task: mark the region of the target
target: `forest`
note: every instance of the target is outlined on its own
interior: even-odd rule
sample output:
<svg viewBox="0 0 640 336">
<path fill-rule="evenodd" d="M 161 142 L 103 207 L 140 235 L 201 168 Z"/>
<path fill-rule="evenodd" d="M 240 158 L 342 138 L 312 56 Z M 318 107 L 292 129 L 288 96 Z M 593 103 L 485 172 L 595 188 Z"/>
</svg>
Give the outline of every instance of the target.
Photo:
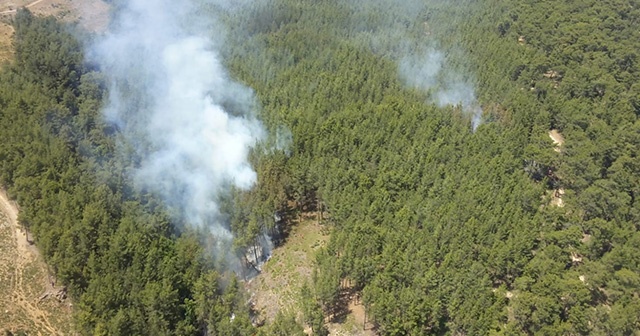
<svg viewBox="0 0 640 336">
<path fill-rule="evenodd" d="M 332 237 L 318 256 L 301 319 L 283 313 L 266 326 L 254 325 L 240 275 L 225 269 L 207 247 L 207 234 L 175 221 L 171 209 L 159 196 L 135 185 L 129 177 L 140 161 L 119 128 L 101 116 L 110 89 L 102 69 L 86 59 L 84 44 L 95 37 L 73 26 L 21 10 L 14 17 L 15 60 L 0 70 L 0 182 L 20 205 L 19 222 L 34 234 L 36 245 L 75 301 L 78 333 L 93 335 L 301 335 L 306 325 L 317 335 L 327 334 L 324 324 L 344 308 L 339 293 L 346 279 L 360 295 L 377 333 L 385 335 L 634 335 L 640 330 L 640 192 L 640 68 L 640 4 L 627 0 L 558 2 L 499 0 L 412 1 L 404 3 L 381 0 L 273 0 L 251 3 L 243 11 L 227 11 L 206 3 L 202 6 L 230 27 L 222 57 L 233 78 L 254 90 L 260 107 L 259 116 L 270 132 L 287 129 L 292 139 L 286 150 L 253 150 L 250 158 L 258 180 L 251 190 L 231 190 L 222 205 L 238 252 L 250 247 L 265 232 L 274 232 L 273 213 L 291 216 L 303 211 L 321 211 Z M 406 80 L 402 63 L 425 53 L 427 60 L 443 59 L 433 80 Z M 441 93 L 456 87 L 474 88 L 473 98 L 441 105 Z M 553 129 L 563 135 L 564 143 L 556 146 L 548 135 Z M 465 106 L 471 103 L 482 109 L 478 120 Z"/>
</svg>

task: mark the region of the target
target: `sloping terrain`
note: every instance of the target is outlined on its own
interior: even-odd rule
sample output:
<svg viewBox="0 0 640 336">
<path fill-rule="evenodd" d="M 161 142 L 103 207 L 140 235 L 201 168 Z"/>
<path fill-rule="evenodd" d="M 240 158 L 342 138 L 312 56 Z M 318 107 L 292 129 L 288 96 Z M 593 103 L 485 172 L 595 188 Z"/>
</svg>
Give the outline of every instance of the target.
<svg viewBox="0 0 640 336">
<path fill-rule="evenodd" d="M 35 246 L 28 239 L 27 234 L 17 222 L 17 206 L 8 199 L 5 193 L 0 192 L 0 286 L 3 294 L 0 298 L 0 332 L 9 331 L 15 333 L 21 331 L 31 335 L 72 335 L 72 303 L 66 297 L 65 287 L 56 286 L 55 280 L 49 273 L 48 268 Z M 0 63 L 9 60 L 13 57 L 12 37 L 14 32 L 11 21 L 18 8 L 25 7 L 37 15 L 52 16 L 69 21 L 77 22 L 90 31 L 99 31 L 105 29 L 108 19 L 108 5 L 100 0 L 77 1 L 65 0 L 38 0 L 34 1 L 14 0 L 0 0 Z"/>
<path fill-rule="evenodd" d="M 250 293 L 253 306 L 262 319 L 269 323 L 273 321 L 279 311 L 300 315 L 302 308 L 300 292 L 305 281 L 311 283 L 313 267 L 318 250 L 325 246 L 329 237 L 326 226 L 319 224 L 314 213 L 304 213 L 299 219 L 295 221 L 286 243 L 274 250 L 271 258 L 264 265 L 260 274 L 246 283 L 246 288 Z M 350 295 L 344 295 L 348 303 L 344 316 L 336 318 L 336 322 L 327 324 L 331 335 L 372 335 L 371 325 L 368 323 L 368 330 L 363 330 L 364 309 L 360 302 L 356 303 Z M 310 333 L 308 327 L 305 332 Z"/>
<path fill-rule="evenodd" d="M 47 267 L 34 245 L 29 242 L 25 233 L 20 227 L 17 221 L 17 207 L 7 199 L 5 192 L 1 192 L 0 197 L 0 284 L 3 294 L 0 298 L 0 331 L 25 332 L 29 335 L 70 335 L 72 324 L 71 318 L 72 304 L 61 295 L 55 297 L 57 293 L 64 293 L 63 289 L 55 287 L 55 281 L 49 276 Z"/>
<path fill-rule="evenodd" d="M 27 8 L 35 14 L 45 16 L 53 16 L 59 19 L 71 22 L 77 22 L 86 29 L 90 31 L 102 31 L 106 28 L 109 18 L 109 6 L 103 0 L 85 0 L 81 1 L 63 0 L 0 0 L 0 62 L 11 59 L 12 55 L 12 50 L 11 37 L 13 33 L 13 28 L 10 24 L 12 17 L 18 8 L 23 7 Z"/>
</svg>

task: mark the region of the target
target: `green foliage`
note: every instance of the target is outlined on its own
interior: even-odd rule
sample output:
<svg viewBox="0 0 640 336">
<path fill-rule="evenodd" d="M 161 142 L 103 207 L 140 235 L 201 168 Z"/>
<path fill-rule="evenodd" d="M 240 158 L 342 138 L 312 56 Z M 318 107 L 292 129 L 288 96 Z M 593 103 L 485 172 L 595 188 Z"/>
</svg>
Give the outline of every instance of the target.
<svg viewBox="0 0 640 336">
<path fill-rule="evenodd" d="M 639 176 L 637 163 L 639 137 L 637 39 L 638 7 L 628 1 L 600 2 L 591 1 L 555 2 L 497 0 L 414 3 L 414 7 L 381 1 L 334 1 L 324 2 L 280 0 L 237 18 L 238 48 L 228 50 L 229 65 L 238 76 L 256 90 L 263 108 L 263 118 L 272 129 L 283 123 L 293 132 L 292 156 L 283 161 L 287 177 L 283 191 L 290 198 L 305 204 L 324 204 L 335 229 L 326 251 L 318 260 L 312 299 L 306 309 L 306 324 L 313 325 L 314 303 L 328 316 L 339 307 L 339 280 L 346 277 L 362 294 L 366 309 L 382 334 L 629 334 L 640 327 L 632 310 L 638 303 L 638 287 L 631 273 L 638 272 L 637 249 Z M 396 58 L 403 53 L 434 45 L 443 50 L 457 71 L 474 74 L 486 122 L 471 133 L 468 118 L 456 107 L 438 108 L 426 102 L 430 93 L 411 91 L 398 82 Z M 547 134 L 552 128 L 560 131 L 566 140 L 557 153 Z M 551 205 L 547 195 L 562 187 L 564 208 Z M 269 171 L 259 167 L 259 176 Z"/>
<path fill-rule="evenodd" d="M 262 232 L 273 230 L 273 213 L 287 209 L 294 200 L 301 211 L 323 206 L 335 230 L 328 245 L 318 257 L 313 286 L 302 290 L 304 322 L 320 334 L 326 333 L 323 319 L 340 309 L 340 281 L 347 278 L 361 294 L 370 319 L 384 335 L 461 334 L 560 334 L 631 335 L 639 329 L 640 196 L 640 93 L 638 61 L 640 8 L 630 0 L 551 2 L 533 0 L 431 1 L 409 12 L 406 6 L 381 6 L 385 1 L 309 1 L 275 0 L 225 19 L 237 22 L 229 31 L 230 48 L 224 51 L 231 73 L 256 90 L 266 125 L 274 132 L 285 125 L 294 138 L 288 150 L 251 157 L 258 172 L 259 187 L 246 193 L 236 192 L 223 204 L 240 248 L 251 246 Z M 0 125 L 4 140 L 0 147 L 0 180 L 22 206 L 20 221 L 32 230 L 46 258 L 79 302 L 78 324 L 84 334 L 189 334 L 244 335 L 253 332 L 238 281 L 210 270 L 196 238 L 185 234 L 179 239 L 167 214 L 150 195 L 138 195 L 126 179 L 131 163 L 115 154 L 118 132 L 96 115 L 106 91 L 100 75 L 85 68 L 77 42 L 55 20 L 34 18 L 25 10 L 16 15 L 16 64 L 0 74 Z M 472 133 L 469 119 L 458 106 L 439 108 L 427 102 L 432 93 L 406 88 L 398 79 L 397 55 L 437 44 L 458 72 L 473 74 L 486 121 Z M 261 332 L 299 333 L 292 316 L 282 316 Z M 546 133 L 557 128 L 566 140 L 557 153 Z M 563 208 L 550 205 L 549 191 L 564 189 Z M 384 29 L 404 27 L 406 36 Z"/>
<path fill-rule="evenodd" d="M 51 18 L 36 18 L 26 10 L 19 10 L 14 20 L 15 30 L 16 62 L 0 73 L 0 132 L 3 137 L 0 147 L 0 181 L 21 206 L 19 222 L 31 230 L 40 249 L 59 281 L 66 285 L 75 302 L 78 333 L 95 335 L 247 335 L 254 332 L 239 284 L 235 279 L 229 280 L 210 270 L 211 261 L 205 255 L 198 236 L 187 231 L 178 234 L 166 212 L 153 197 L 137 194 L 127 178 L 131 163 L 115 152 L 118 135 L 113 127 L 103 121 L 100 112 L 105 91 L 105 84 L 100 74 L 85 67 L 81 45 L 72 34 L 73 28 L 62 24 Z"/>
<path fill-rule="evenodd" d="M 296 321 L 294 315 L 290 314 L 286 314 L 279 312 L 276 316 L 274 321 L 266 329 L 262 329 L 259 335 L 286 336 L 302 336 L 306 335 L 303 328 Z"/>
<path fill-rule="evenodd" d="M 313 289 L 306 281 L 301 288 L 301 299 L 302 311 L 305 323 L 310 326 L 315 335 L 324 336 L 329 334 L 324 323 L 324 315 L 318 299 Z"/>
</svg>

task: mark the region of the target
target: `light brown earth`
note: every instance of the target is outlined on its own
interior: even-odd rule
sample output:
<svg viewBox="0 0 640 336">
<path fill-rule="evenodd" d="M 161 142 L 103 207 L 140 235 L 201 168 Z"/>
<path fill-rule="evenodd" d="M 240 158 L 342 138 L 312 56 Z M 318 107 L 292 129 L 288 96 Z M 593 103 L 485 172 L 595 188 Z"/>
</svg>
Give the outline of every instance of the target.
<svg viewBox="0 0 640 336">
<path fill-rule="evenodd" d="M 549 190 L 547 193 L 550 199 L 551 206 L 564 207 L 565 204 L 562 198 L 566 191 L 562 188 L 558 188 L 554 190 Z M 565 141 L 563 136 L 557 129 L 553 129 L 548 132 L 549 136 L 553 142 L 554 146 L 554 151 L 558 153 L 562 153 L 562 147 Z"/>
<path fill-rule="evenodd" d="M 558 130 L 554 129 L 548 132 L 549 136 L 552 140 L 555 146 L 554 149 L 557 152 L 561 152 L 561 148 L 564 143 L 564 137 L 560 134 Z"/>
<path fill-rule="evenodd" d="M 50 274 L 47 266 L 35 246 L 29 243 L 26 232 L 22 230 L 17 221 L 18 207 L 8 199 L 4 191 L 0 191 L 0 333 L 22 331 L 29 335 L 74 335 L 72 320 L 72 305 L 69 299 L 63 299 L 65 293 L 62 287 L 55 287 L 55 280 Z M 13 56 L 12 40 L 13 28 L 10 23 L 18 7 L 26 7 L 36 15 L 51 16 L 70 22 L 76 22 L 89 31 L 99 32 L 105 30 L 109 19 L 109 6 L 101 0 L 0 0 L 0 64 L 11 60 Z"/>
<path fill-rule="evenodd" d="M 327 243 L 328 236 L 323 233 L 322 226 L 305 214 L 300 222 L 296 221 L 285 244 L 273 250 L 271 258 L 263 265 L 261 274 L 246 283 L 246 287 L 251 295 L 254 307 L 266 321 L 271 322 L 280 310 L 296 313 L 301 310 L 298 302 L 300 290 L 305 280 L 311 283 L 311 276 L 316 252 Z"/>
<path fill-rule="evenodd" d="M 562 197 L 565 193 L 564 189 L 563 188 L 559 188 L 559 189 L 554 190 L 552 195 L 551 204 L 552 205 L 559 207 L 564 207 L 564 202 L 562 198 Z"/>
<path fill-rule="evenodd" d="M 266 322 L 271 322 L 280 310 L 292 313 L 302 320 L 300 296 L 300 289 L 305 281 L 311 284 L 311 277 L 316 253 L 328 242 L 329 234 L 325 226 L 319 224 L 315 213 L 304 213 L 299 220 L 295 220 L 287 241 L 284 245 L 273 250 L 271 259 L 264 264 L 261 273 L 256 277 L 246 283 L 246 288 L 251 295 L 251 300 L 255 309 Z M 341 323 L 327 323 L 331 335 L 374 335 L 370 324 L 366 324 L 369 330 L 363 331 L 364 310 L 362 305 L 350 300 L 348 304 L 348 312 Z M 306 332 L 310 333 L 311 329 L 305 328 Z"/>
<path fill-rule="evenodd" d="M 52 295 L 43 298 L 44 294 L 52 294 L 61 289 L 54 285 L 55 281 L 49 274 L 47 267 L 35 246 L 28 242 L 26 234 L 17 221 L 18 207 L 8 199 L 4 191 L 0 191 L 0 317 L 0 332 L 9 331 L 16 332 L 20 330 L 25 332 L 29 335 L 73 335 L 71 318 L 72 308 L 69 300 L 58 300 Z"/>
<path fill-rule="evenodd" d="M 10 23 L 13 16 L 18 8 L 25 7 L 37 15 L 48 16 L 53 16 L 59 19 L 69 22 L 76 22 L 89 31 L 97 32 L 104 31 L 107 26 L 109 18 L 109 5 L 101 0 L 0 0 L 0 62 L 4 61 L 11 60 L 13 53 L 11 39 L 13 33 L 13 29 Z"/>
</svg>

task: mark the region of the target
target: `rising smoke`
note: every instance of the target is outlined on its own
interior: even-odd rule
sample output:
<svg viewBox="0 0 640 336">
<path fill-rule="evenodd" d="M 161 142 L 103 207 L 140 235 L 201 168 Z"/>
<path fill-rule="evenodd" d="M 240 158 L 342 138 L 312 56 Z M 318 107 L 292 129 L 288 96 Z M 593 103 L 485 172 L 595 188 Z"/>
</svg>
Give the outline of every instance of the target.
<svg viewBox="0 0 640 336">
<path fill-rule="evenodd" d="M 232 188 L 247 190 L 256 182 L 256 174 L 248 161 L 250 150 L 265 138 L 265 130 L 255 115 L 256 107 L 253 91 L 232 80 L 222 65 L 218 51 L 224 41 L 222 37 L 213 42 L 209 37 L 212 29 L 220 31 L 220 25 L 208 20 L 216 16 L 211 13 L 201 14 L 202 8 L 190 1 L 156 0 L 128 0 L 117 8 L 108 34 L 91 49 L 110 81 L 110 95 L 104 116 L 120 128 L 128 146 L 134 146 L 138 167 L 132 174 L 139 188 L 160 195 L 181 221 L 210 230 L 218 241 L 231 241 L 232 235 L 221 219 L 219 197 Z"/>
<path fill-rule="evenodd" d="M 429 51 L 412 55 L 406 55 L 399 62 L 399 75 L 406 85 L 415 88 L 427 91 L 431 91 L 431 99 L 438 107 L 455 106 L 460 106 L 464 112 L 471 116 L 472 127 L 475 131 L 481 122 L 482 111 L 477 101 L 473 85 L 467 81 L 455 71 L 447 68 L 444 53 L 430 48 Z"/>
<path fill-rule="evenodd" d="M 477 100 L 473 83 L 470 79 L 462 76 L 460 70 L 456 70 L 449 63 L 449 54 L 438 47 L 437 37 L 432 34 L 428 17 L 430 8 L 440 8 L 455 5 L 447 2 L 414 0 L 401 1 L 383 0 L 343 0 L 343 4 L 350 10 L 352 19 L 351 31 L 352 39 L 361 45 L 377 53 L 394 60 L 398 65 L 398 75 L 407 86 L 430 93 L 430 101 L 440 107 L 458 106 L 471 117 L 473 131 L 481 124 L 482 111 Z"/>
</svg>

